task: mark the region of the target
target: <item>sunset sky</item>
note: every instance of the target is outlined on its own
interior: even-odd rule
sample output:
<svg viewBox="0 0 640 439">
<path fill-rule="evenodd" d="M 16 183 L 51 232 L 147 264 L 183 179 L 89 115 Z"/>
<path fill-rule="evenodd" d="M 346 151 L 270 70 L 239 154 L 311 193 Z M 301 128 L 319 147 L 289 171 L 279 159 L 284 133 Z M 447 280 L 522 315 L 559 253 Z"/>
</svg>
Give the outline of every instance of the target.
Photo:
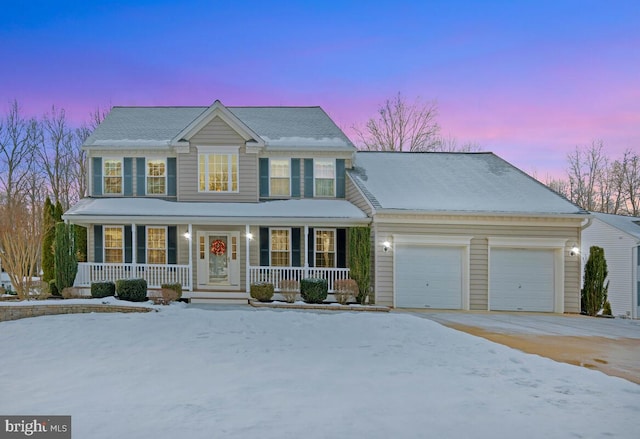
<svg viewBox="0 0 640 439">
<path fill-rule="evenodd" d="M 475 142 L 538 177 L 561 174 L 566 165 L 566 155 L 577 146 L 602 138 L 609 154 L 615 157 L 627 148 L 640 150 L 640 0 L 621 1 L 397 1 L 160 1 L 33 1 L 25 2 L 2 2 L 0 17 L 0 114 L 5 115 L 10 101 L 16 98 L 27 115 L 39 116 L 53 106 L 64 108 L 75 125 L 81 123 L 93 109 L 119 105 L 209 105 L 218 98 L 226 105 L 321 105 L 354 141 L 352 125 L 364 123 L 384 100 L 400 92 L 407 97 L 437 102 L 442 130 L 462 142 Z"/>
</svg>

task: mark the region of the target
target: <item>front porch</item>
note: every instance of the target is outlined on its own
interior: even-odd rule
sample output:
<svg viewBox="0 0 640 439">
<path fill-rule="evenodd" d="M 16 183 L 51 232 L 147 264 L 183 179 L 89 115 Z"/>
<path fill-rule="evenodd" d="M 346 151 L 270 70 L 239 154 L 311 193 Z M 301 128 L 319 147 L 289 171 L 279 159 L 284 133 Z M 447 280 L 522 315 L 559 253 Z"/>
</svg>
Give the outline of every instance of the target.
<svg viewBox="0 0 640 439">
<path fill-rule="evenodd" d="M 192 283 L 192 269 L 190 265 L 163 264 L 106 263 L 84 262 L 78 264 L 78 270 L 74 284 L 75 287 L 89 288 L 92 283 L 99 282 L 115 281 L 121 279 L 146 279 L 149 289 L 160 289 L 162 284 L 177 283 L 181 284 L 184 291 L 194 291 Z M 349 278 L 349 268 L 286 267 L 249 266 L 248 272 L 247 293 L 251 283 L 267 282 L 273 284 L 277 292 L 280 290 L 280 282 L 284 280 L 292 280 L 299 281 L 305 278 L 312 277 L 326 279 L 328 283 L 329 292 L 334 292 L 335 281 Z"/>
</svg>

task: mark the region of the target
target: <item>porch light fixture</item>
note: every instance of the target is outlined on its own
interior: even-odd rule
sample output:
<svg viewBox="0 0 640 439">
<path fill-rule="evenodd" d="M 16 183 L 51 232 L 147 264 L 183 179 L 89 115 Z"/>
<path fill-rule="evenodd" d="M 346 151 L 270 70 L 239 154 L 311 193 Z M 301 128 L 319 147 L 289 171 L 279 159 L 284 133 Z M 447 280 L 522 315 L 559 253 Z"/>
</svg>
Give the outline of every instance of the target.
<svg viewBox="0 0 640 439">
<path fill-rule="evenodd" d="M 384 241 L 382 244 L 384 253 L 389 251 L 391 247 L 391 243 L 388 241 Z"/>
<path fill-rule="evenodd" d="M 574 244 L 571 249 L 570 252 L 570 256 L 575 256 L 580 254 L 580 248 L 576 245 Z"/>
<path fill-rule="evenodd" d="M 248 240 L 250 241 L 253 240 L 253 235 L 252 233 L 248 233 L 245 235 L 247 239 Z"/>
<path fill-rule="evenodd" d="M 191 238 L 191 234 L 189 232 L 185 232 L 183 235 L 184 238 L 188 240 L 192 239 Z"/>
</svg>

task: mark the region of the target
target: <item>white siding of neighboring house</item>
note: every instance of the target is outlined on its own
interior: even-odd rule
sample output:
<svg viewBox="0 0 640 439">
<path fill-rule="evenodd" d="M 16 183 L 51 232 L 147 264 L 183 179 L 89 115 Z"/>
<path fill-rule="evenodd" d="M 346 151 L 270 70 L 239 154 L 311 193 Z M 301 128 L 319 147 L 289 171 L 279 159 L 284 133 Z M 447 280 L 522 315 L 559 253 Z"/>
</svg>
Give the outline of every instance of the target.
<svg viewBox="0 0 640 439">
<path fill-rule="evenodd" d="M 634 257 L 633 252 L 637 250 L 637 240 L 616 228 L 594 217 L 592 224 L 583 231 L 582 248 L 581 252 L 582 268 L 586 265 L 589 255 L 590 246 L 598 246 L 604 249 L 609 274 L 607 279 L 609 280 L 608 299 L 611 305 L 613 316 L 622 316 L 637 317 L 633 311 L 634 277 L 633 271 L 638 269 L 633 265 Z"/>
</svg>

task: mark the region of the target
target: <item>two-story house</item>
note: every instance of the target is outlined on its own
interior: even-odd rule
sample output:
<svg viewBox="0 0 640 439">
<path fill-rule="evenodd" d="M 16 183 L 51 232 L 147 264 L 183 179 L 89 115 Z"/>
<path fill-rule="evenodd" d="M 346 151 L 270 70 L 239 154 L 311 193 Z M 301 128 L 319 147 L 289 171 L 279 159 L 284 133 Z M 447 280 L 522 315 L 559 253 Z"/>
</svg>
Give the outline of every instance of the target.
<svg viewBox="0 0 640 439">
<path fill-rule="evenodd" d="M 400 307 L 579 312 L 580 262 L 573 250 L 579 243 L 585 212 L 491 153 L 356 153 L 356 148 L 320 107 L 226 107 L 217 100 L 211 107 L 115 107 L 84 144 L 89 160 L 89 195 L 63 215 L 65 220 L 88 228 L 88 263 L 80 263 L 75 285 L 86 288 L 94 281 L 144 277 L 152 289 L 164 283 L 180 282 L 190 300 L 246 300 L 250 283 L 264 280 L 278 285 L 281 280 L 324 276 L 332 290 L 335 280 L 349 277 L 347 232 L 351 227 L 371 226 L 373 300 L 379 304 Z"/>
</svg>

